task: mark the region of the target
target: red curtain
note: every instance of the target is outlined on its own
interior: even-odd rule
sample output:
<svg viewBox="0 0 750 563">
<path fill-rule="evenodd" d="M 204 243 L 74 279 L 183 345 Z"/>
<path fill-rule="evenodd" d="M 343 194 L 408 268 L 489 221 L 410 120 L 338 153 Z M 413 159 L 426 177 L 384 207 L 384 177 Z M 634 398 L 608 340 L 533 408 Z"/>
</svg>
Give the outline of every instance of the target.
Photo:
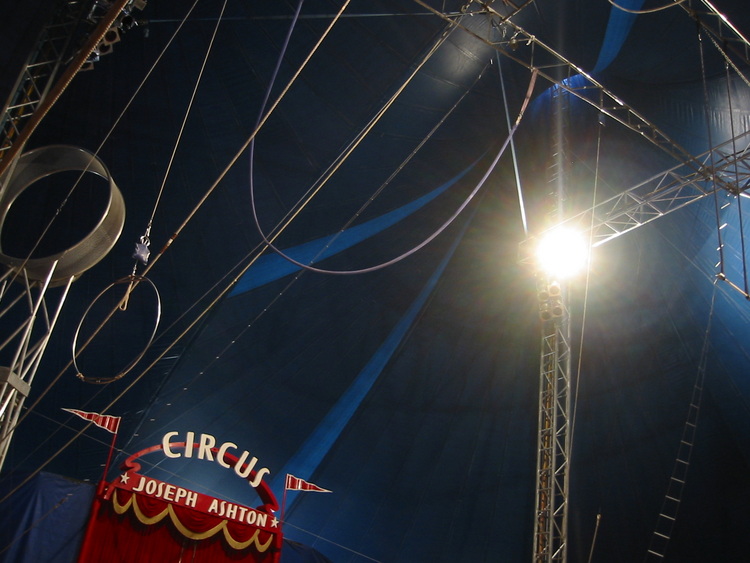
<svg viewBox="0 0 750 563">
<path fill-rule="evenodd" d="M 118 490 L 108 500 L 102 495 L 97 495 L 86 535 L 80 552 L 79 563 L 123 562 L 154 563 L 180 562 L 217 563 L 232 561 L 242 561 L 256 563 L 277 563 L 280 555 L 281 533 L 273 534 L 250 525 L 225 520 L 215 516 L 128 491 Z M 193 539 L 186 537 L 185 532 L 191 535 L 209 536 L 204 539 Z M 248 543 L 247 547 L 236 549 L 237 545 Z M 250 541 L 256 533 L 256 541 Z"/>
</svg>

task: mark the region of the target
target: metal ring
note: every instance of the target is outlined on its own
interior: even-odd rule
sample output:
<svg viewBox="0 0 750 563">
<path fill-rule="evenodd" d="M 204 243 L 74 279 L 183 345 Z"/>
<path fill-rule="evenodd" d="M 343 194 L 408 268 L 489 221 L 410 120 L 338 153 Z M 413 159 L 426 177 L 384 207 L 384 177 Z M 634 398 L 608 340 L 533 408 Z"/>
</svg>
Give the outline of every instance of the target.
<svg viewBox="0 0 750 563">
<path fill-rule="evenodd" d="M 100 384 L 107 384 L 118 380 L 131 371 L 143 357 L 153 342 L 160 321 L 161 309 L 160 295 L 154 283 L 146 277 L 131 275 L 115 281 L 97 295 L 84 312 L 75 332 L 72 344 L 72 363 L 76 370 L 76 377 L 87 383 Z M 144 349 L 128 364 L 114 376 L 108 377 L 87 377 L 81 371 L 77 363 L 78 352 L 77 348 L 79 335 L 84 322 L 92 308 L 101 297 L 115 286 L 125 283 L 131 285 L 146 281 L 155 293 L 157 304 L 157 310 L 153 330 Z M 126 295 L 111 312 L 107 318 L 100 324 L 84 347 L 89 345 L 100 329 L 121 309 L 121 305 L 130 299 L 130 295 Z M 128 293 L 136 288 L 128 288 Z"/>
<path fill-rule="evenodd" d="M 72 276 L 77 277 L 97 263 L 109 253 L 121 234 L 125 218 L 125 207 L 122 195 L 102 161 L 92 153 L 81 148 L 64 145 L 53 145 L 36 149 L 23 154 L 12 168 L 0 178 L 0 185 L 7 184 L 0 203 L 0 230 L 1 234 L 10 208 L 21 194 L 31 185 L 44 178 L 59 172 L 76 171 L 95 174 L 108 182 L 109 196 L 106 207 L 93 230 L 73 246 L 52 255 L 39 258 L 18 257 L 5 254 L 0 244 L 0 262 L 12 269 L 25 271 L 29 278 L 36 281 L 45 279 L 49 272 L 51 265 L 57 262 L 52 283 L 65 281 Z"/>
</svg>

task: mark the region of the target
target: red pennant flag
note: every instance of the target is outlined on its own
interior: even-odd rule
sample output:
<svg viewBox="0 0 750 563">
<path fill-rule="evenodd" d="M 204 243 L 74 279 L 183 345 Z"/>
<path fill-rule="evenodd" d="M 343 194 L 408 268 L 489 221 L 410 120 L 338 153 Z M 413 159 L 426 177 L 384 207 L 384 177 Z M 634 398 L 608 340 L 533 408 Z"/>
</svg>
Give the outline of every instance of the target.
<svg viewBox="0 0 750 563">
<path fill-rule="evenodd" d="M 327 492 L 329 493 L 333 491 L 325 489 L 289 474 L 287 474 L 286 477 L 285 489 L 288 490 L 304 491 L 319 492 Z"/>
<path fill-rule="evenodd" d="M 63 410 L 69 412 L 89 421 L 113 434 L 117 434 L 121 418 L 113 416 L 87 412 L 75 409 L 71 409 L 63 408 Z"/>
</svg>

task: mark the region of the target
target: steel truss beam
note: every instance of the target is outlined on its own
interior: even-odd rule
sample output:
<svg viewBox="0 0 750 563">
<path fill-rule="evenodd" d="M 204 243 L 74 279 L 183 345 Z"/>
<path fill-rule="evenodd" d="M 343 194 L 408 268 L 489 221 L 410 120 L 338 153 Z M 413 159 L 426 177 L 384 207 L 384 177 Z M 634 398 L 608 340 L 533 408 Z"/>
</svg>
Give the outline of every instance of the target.
<svg viewBox="0 0 750 563">
<path fill-rule="evenodd" d="M 9 169 L 36 128 L 79 71 L 83 68 L 93 53 L 99 49 L 108 32 L 116 25 L 119 17 L 131 6 L 140 9 L 146 5 L 146 0 L 90 0 L 81 4 L 89 7 L 88 16 L 81 19 L 79 12 L 74 12 L 81 24 L 87 24 L 92 30 L 83 30 L 80 44 L 75 42 L 75 34 L 63 39 L 61 31 L 54 34 L 55 42 L 48 41 L 50 30 L 57 29 L 57 18 L 55 24 L 46 28 L 18 80 L 16 86 L 0 119 L 2 126 L 0 130 L 0 176 Z M 73 9 L 77 3 L 73 0 L 60 0 L 62 8 L 56 17 L 66 21 L 74 17 L 67 13 L 67 8 Z M 64 50 L 53 49 L 56 42 L 67 39 L 67 46 Z M 63 28 L 68 34 L 76 30 L 68 24 Z M 64 64 L 64 71 L 54 80 L 57 70 Z M 102 16 L 96 11 L 101 8 L 107 11 Z"/>
<path fill-rule="evenodd" d="M 695 157 L 655 125 L 579 67 L 491 7 L 492 2 L 477 2 L 481 6 L 474 15 L 485 13 L 494 19 L 494 28 L 502 30 L 503 41 L 480 35 L 456 22 L 464 31 L 494 48 L 499 54 L 533 71 L 554 85 L 553 97 L 565 92 L 581 100 L 638 135 L 677 161 L 677 166 L 630 189 L 576 218 L 594 230 L 594 244 L 598 245 L 663 215 L 700 199 L 720 188 L 737 195 L 745 189 L 749 179 L 747 149 L 736 150 L 737 139 L 710 150 L 700 157 Z M 545 308 L 551 305 L 540 296 L 542 323 L 537 472 L 533 558 L 534 563 L 566 562 L 567 558 L 568 496 L 570 443 L 568 414 L 570 410 L 570 321 L 563 295 L 559 302 L 562 315 L 545 320 Z M 700 17 L 693 11 L 688 12 L 721 48 L 730 47 L 747 61 L 747 40 L 706 0 L 702 1 L 709 11 Z M 429 9 L 421 0 L 414 0 Z"/>
<path fill-rule="evenodd" d="M 33 50 L 28 58 L 0 115 L 0 161 L 10 148 L 28 120 L 46 97 L 57 77 L 60 69 L 72 54 L 74 48 L 73 41 L 93 0 L 87 3 L 76 0 L 64 0 L 59 3 L 53 15 L 51 23 L 44 28 Z"/>
<path fill-rule="evenodd" d="M 414 0 L 420 5 L 457 26 L 467 33 L 490 46 L 503 56 L 533 71 L 557 87 L 583 101 L 651 143 L 705 180 L 716 181 L 722 188 L 729 189 L 730 185 L 725 184 L 723 179 L 715 176 L 711 167 L 694 156 L 655 125 L 581 68 L 497 11 L 488 3 L 479 3 L 481 8 L 472 15 L 485 14 L 494 19 L 494 27 L 504 28 L 502 41 L 498 41 L 493 37 L 484 37 L 426 4 L 423 0 Z M 730 32 L 735 28 L 725 26 Z"/>
<path fill-rule="evenodd" d="M 715 40 L 720 47 L 725 47 L 743 59 L 746 64 L 750 64 L 750 41 L 722 14 L 717 10 L 709 0 L 697 0 L 696 4 L 703 4 L 703 10 L 693 9 L 691 0 L 677 4 L 693 19 Z"/>
<path fill-rule="evenodd" d="M 691 168 L 681 164 L 660 173 L 625 190 L 619 194 L 563 221 L 561 225 L 571 226 L 587 236 L 591 234 L 592 247 L 597 247 L 621 235 L 714 193 L 717 185 L 733 195 L 739 195 L 750 187 L 750 132 L 746 132 L 700 155 L 698 159 L 708 167 L 710 162 L 716 179 L 721 179 L 716 184 Z M 523 241 L 521 248 L 521 260 L 526 263 L 529 259 L 530 241 Z"/>
</svg>

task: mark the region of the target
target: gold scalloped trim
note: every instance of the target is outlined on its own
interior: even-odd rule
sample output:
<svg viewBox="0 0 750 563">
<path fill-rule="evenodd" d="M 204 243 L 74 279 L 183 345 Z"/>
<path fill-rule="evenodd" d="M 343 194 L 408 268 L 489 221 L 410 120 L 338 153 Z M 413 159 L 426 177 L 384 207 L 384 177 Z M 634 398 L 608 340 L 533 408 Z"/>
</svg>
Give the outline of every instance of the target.
<svg viewBox="0 0 750 563">
<path fill-rule="evenodd" d="M 113 508 L 117 514 L 124 514 L 132 506 L 134 513 L 139 521 L 146 525 L 156 524 L 168 516 L 179 532 L 184 536 L 193 540 L 204 540 L 222 531 L 227 542 L 234 550 L 242 550 L 254 543 L 257 550 L 262 553 L 266 551 L 273 541 L 273 535 L 263 544 L 258 539 L 260 530 L 256 529 L 255 533 L 246 541 L 242 542 L 233 538 L 227 528 L 227 520 L 222 520 L 219 524 L 204 532 L 194 532 L 184 526 L 175 512 L 172 505 L 168 503 L 166 508 L 155 516 L 149 517 L 142 512 L 138 504 L 136 494 L 132 492 L 129 499 L 124 504 L 120 504 L 117 498 L 117 489 L 112 496 Z"/>
</svg>

